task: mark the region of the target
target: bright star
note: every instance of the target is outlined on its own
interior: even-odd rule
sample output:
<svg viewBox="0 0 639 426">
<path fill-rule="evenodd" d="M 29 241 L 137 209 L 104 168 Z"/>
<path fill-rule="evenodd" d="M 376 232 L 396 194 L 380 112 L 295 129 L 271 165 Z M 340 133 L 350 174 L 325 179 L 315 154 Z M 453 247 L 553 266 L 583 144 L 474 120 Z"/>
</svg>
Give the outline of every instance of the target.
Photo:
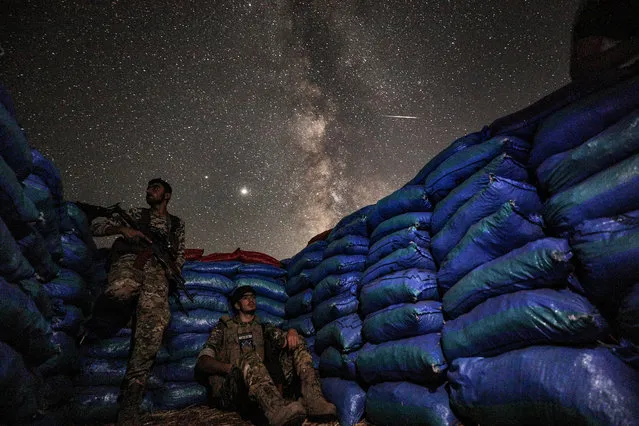
<svg viewBox="0 0 639 426">
<path fill-rule="evenodd" d="M 248 188 L 244 187 L 243 186 L 240 190 L 241 195 L 248 195 L 249 191 Z"/>
</svg>

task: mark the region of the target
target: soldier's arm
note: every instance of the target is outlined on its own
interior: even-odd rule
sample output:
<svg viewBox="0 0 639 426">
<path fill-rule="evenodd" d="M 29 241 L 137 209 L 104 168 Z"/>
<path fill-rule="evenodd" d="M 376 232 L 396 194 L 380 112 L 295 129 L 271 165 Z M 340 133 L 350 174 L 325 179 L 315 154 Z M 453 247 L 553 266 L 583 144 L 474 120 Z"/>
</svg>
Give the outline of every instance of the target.
<svg viewBox="0 0 639 426">
<path fill-rule="evenodd" d="M 203 348 L 200 352 L 197 359 L 196 368 L 199 371 L 209 375 L 226 375 L 231 371 L 232 365 L 227 363 L 222 362 L 217 359 L 218 353 L 222 349 L 224 332 L 221 324 L 219 322 L 213 329 Z"/>
<path fill-rule="evenodd" d="M 282 348 L 287 347 L 291 350 L 301 343 L 301 337 L 296 330 L 292 328 L 287 331 L 282 330 L 272 325 L 265 325 L 264 329 L 265 339 L 269 340 L 272 344 L 276 347 Z"/>
<path fill-rule="evenodd" d="M 184 221 L 180 220 L 179 223 L 178 229 L 176 230 L 178 239 L 178 247 L 177 256 L 175 261 L 175 265 L 181 270 L 182 267 L 185 262 L 185 225 Z"/>
<path fill-rule="evenodd" d="M 116 214 L 116 215 L 99 222 L 94 221 L 91 225 L 91 229 L 92 235 L 98 237 L 103 236 L 122 235 L 127 238 L 140 238 L 145 239 L 150 242 L 149 238 L 147 237 L 141 232 L 131 227 L 123 220 L 121 216 Z M 138 220 L 140 215 L 140 209 L 131 209 L 126 213 L 135 220 Z"/>
</svg>

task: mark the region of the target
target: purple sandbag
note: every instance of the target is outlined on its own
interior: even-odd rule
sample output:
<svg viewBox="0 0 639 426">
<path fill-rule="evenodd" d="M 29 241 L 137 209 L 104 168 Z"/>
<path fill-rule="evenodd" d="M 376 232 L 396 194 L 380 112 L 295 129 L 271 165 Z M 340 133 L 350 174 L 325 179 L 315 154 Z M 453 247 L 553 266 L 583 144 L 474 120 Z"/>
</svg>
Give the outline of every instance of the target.
<svg viewBox="0 0 639 426">
<path fill-rule="evenodd" d="M 423 248 L 428 248 L 430 244 L 430 236 L 427 231 L 419 230 L 416 227 L 412 226 L 405 229 L 397 231 L 382 238 L 371 246 L 366 261 L 367 265 L 372 265 L 396 250 L 407 247 L 412 242 Z"/>
<path fill-rule="evenodd" d="M 338 414 L 338 418 L 340 426 L 352 426 L 358 423 L 362 418 L 364 414 L 366 396 L 366 392 L 354 381 L 343 380 L 339 378 L 321 378 L 322 392 L 328 401 L 336 405 Z"/>
<path fill-rule="evenodd" d="M 436 271 L 436 267 L 429 250 L 423 248 L 414 243 L 410 243 L 408 247 L 397 250 L 366 269 L 362 278 L 362 284 L 365 285 L 380 277 L 400 270 L 416 268 Z"/>
</svg>

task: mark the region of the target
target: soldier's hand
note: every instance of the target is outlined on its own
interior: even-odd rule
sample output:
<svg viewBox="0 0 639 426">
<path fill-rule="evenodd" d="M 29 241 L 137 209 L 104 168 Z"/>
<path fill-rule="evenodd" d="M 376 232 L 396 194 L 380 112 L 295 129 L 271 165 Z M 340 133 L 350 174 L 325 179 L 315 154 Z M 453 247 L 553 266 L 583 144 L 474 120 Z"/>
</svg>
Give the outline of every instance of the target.
<svg viewBox="0 0 639 426">
<path fill-rule="evenodd" d="M 145 240 L 150 243 L 152 243 L 151 239 L 149 238 L 140 231 L 132 228 L 124 226 L 120 228 L 120 232 L 125 238 L 129 239 L 133 239 L 138 238 L 144 240 Z"/>
<path fill-rule="evenodd" d="M 301 342 L 301 339 L 299 335 L 295 329 L 289 329 L 287 333 L 285 341 L 283 345 L 283 348 L 293 349 L 297 347 Z"/>
</svg>

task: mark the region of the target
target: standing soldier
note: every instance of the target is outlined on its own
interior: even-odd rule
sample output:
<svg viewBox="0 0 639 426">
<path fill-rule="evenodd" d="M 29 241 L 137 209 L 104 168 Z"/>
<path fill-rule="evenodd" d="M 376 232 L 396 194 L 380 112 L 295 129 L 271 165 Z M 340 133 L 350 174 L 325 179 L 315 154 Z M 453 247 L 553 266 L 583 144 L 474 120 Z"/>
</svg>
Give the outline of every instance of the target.
<svg viewBox="0 0 639 426">
<path fill-rule="evenodd" d="M 111 250 L 111 265 L 108 277 L 108 285 L 96 304 L 92 321 L 99 323 L 102 315 L 115 316 L 120 320 L 128 320 L 131 312 L 135 311 L 130 353 L 125 376 L 121 387 L 118 425 L 140 425 L 139 410 L 144 395 L 149 374 L 161 344 L 164 331 L 170 320 L 169 296 L 170 284 L 166 274 L 170 271 L 180 271 L 184 262 L 185 232 L 184 221 L 168 213 L 167 206 L 172 194 L 171 186 L 162 179 L 151 179 L 146 190 L 146 201 L 151 208 L 134 208 L 123 214 L 114 216 L 102 222 L 92 223 L 92 232 L 94 236 L 122 235 L 114 243 Z M 164 255 L 158 256 L 158 243 Z"/>
<path fill-rule="evenodd" d="M 336 407 L 327 401 L 322 394 L 318 376 L 313 366 L 311 355 L 303 338 L 293 328 L 285 332 L 271 325 L 262 324 L 255 314 L 256 308 L 255 292 L 251 286 L 241 286 L 236 289 L 231 297 L 231 303 L 236 312 L 235 317 L 224 316 L 214 328 L 204 347 L 198 356 L 196 367 L 196 374 L 206 376 L 210 388 L 211 402 L 219 408 L 226 410 L 242 410 L 251 407 L 247 402 L 257 403 L 271 425 L 275 426 L 301 424 L 308 414 L 310 419 L 321 422 L 336 420 Z M 283 379 L 283 385 L 288 388 L 298 379 L 300 385 L 303 404 L 298 401 L 290 402 L 284 399 L 264 364 L 272 365 L 277 364 L 279 374 Z"/>
</svg>

